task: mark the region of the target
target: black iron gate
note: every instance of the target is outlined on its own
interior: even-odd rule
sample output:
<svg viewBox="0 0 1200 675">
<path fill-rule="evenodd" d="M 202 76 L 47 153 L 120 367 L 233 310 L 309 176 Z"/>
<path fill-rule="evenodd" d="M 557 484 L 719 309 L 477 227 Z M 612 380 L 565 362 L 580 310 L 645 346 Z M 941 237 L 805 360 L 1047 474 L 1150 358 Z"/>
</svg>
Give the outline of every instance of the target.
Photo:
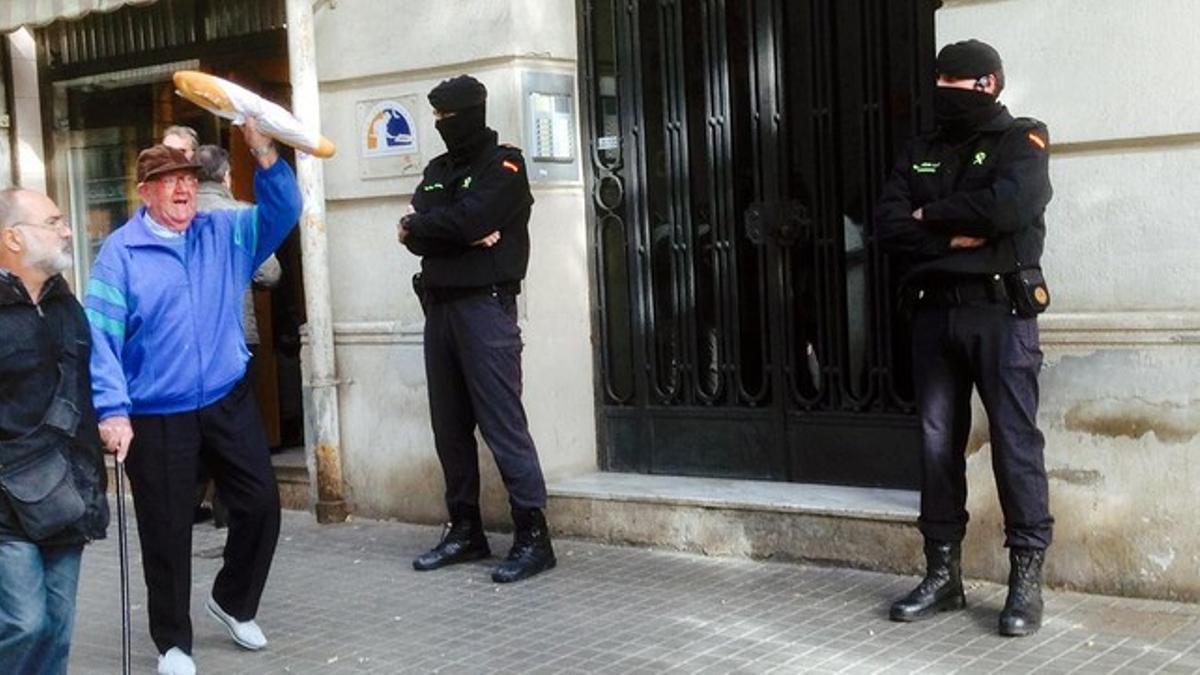
<svg viewBox="0 0 1200 675">
<path fill-rule="evenodd" d="M 612 470 L 908 487 L 917 485 L 917 429 L 911 413 L 907 342 L 892 313 L 895 274 L 874 241 L 871 223 L 874 200 L 899 145 L 927 119 L 932 68 L 934 0 L 580 0 L 583 88 L 591 154 L 592 224 L 599 344 L 598 373 L 605 466 Z"/>
</svg>

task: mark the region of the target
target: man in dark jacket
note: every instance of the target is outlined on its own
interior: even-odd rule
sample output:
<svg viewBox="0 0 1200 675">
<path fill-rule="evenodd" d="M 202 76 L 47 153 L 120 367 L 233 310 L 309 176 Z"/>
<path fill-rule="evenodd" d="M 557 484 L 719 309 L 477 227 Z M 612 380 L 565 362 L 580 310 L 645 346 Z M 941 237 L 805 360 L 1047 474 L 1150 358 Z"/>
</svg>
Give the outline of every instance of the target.
<svg viewBox="0 0 1200 675">
<path fill-rule="evenodd" d="M 66 673 L 82 549 L 86 542 L 104 537 L 109 515 L 105 495 L 106 477 L 96 415 L 92 402 L 88 363 L 91 344 L 85 314 L 60 273 L 72 265 L 72 230 L 55 204 L 44 195 L 23 189 L 0 190 L 0 344 L 0 673 Z"/>
<path fill-rule="evenodd" d="M 1033 119 L 1014 119 L 997 99 L 1005 80 L 999 53 L 982 42 L 972 40 L 947 46 L 938 54 L 935 108 L 939 129 L 909 143 L 885 187 L 876 213 L 878 238 L 908 268 L 903 281 L 904 305 L 912 311 L 914 388 L 922 428 L 923 470 L 920 528 L 925 540 L 927 575 L 916 589 L 891 607 L 892 620 L 913 621 L 965 605 L 961 574 L 961 543 L 967 525 L 965 448 L 971 424 L 971 389 L 976 387 L 989 418 L 993 468 L 1004 518 L 1011 565 L 1008 599 L 998 621 L 1001 635 L 1032 635 L 1042 619 L 1041 572 L 1052 529 L 1043 453 L 1044 439 L 1037 426 L 1038 374 L 1042 362 L 1036 315 L 1049 301 L 1039 268 L 1045 233 L 1043 214 L 1052 194 L 1049 178 L 1046 126 Z"/>
<path fill-rule="evenodd" d="M 412 199 L 412 211 L 398 226 L 398 240 L 422 259 L 422 271 L 415 283 L 426 311 L 424 341 L 427 382 L 436 448 L 444 473 L 450 525 L 438 546 L 412 562 L 416 570 L 429 570 L 490 555 L 479 507 L 480 480 L 474 431 L 477 425 L 495 458 L 508 491 L 514 526 L 514 542 L 507 557 L 491 574 L 497 583 L 518 581 L 555 566 L 556 562 L 543 512 L 547 497 L 544 480 L 521 400 L 521 340 L 516 299 L 529 262 L 528 222 L 533 201 L 521 150 L 497 143 L 497 133 L 485 125 L 486 89 L 478 80 L 464 75 L 440 83 L 429 96 L 447 152 L 433 159 Z"/>
</svg>

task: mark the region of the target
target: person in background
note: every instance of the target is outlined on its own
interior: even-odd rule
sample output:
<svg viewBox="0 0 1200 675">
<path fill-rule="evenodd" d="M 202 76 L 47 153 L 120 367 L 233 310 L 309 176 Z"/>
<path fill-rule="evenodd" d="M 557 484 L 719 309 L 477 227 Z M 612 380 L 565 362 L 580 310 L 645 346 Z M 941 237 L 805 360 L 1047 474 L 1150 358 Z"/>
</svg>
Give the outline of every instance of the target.
<svg viewBox="0 0 1200 675">
<path fill-rule="evenodd" d="M 197 132 L 192 128 L 188 126 L 178 125 L 174 125 L 168 127 L 164 132 L 162 140 L 162 144 L 182 151 L 184 155 L 189 161 L 193 159 L 199 143 L 199 138 Z"/>
</svg>

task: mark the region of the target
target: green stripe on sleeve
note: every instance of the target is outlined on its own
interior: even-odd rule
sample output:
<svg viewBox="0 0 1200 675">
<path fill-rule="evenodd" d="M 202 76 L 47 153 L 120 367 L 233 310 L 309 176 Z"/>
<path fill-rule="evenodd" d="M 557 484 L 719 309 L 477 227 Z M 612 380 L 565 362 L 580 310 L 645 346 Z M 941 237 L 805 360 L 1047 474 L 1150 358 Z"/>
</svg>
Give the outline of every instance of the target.
<svg viewBox="0 0 1200 675">
<path fill-rule="evenodd" d="M 243 210 L 239 210 L 234 213 L 233 242 L 235 247 L 244 249 L 243 220 Z"/>
<path fill-rule="evenodd" d="M 87 294 L 98 298 L 115 306 L 125 309 L 127 305 L 125 297 L 123 293 L 115 287 L 99 279 L 93 278 L 89 282 L 87 288 Z"/>
<path fill-rule="evenodd" d="M 240 209 L 235 214 L 234 243 L 236 247 L 247 250 L 252 254 L 257 252 L 258 239 L 259 233 L 258 228 L 259 210 L 257 206 Z"/>
<path fill-rule="evenodd" d="M 250 209 L 251 213 L 251 222 L 250 224 L 251 240 L 250 252 L 257 253 L 259 230 L 259 206 L 255 206 Z"/>
<path fill-rule="evenodd" d="M 123 340 L 125 333 L 125 326 L 123 322 L 114 319 L 94 309 L 89 308 L 84 311 L 90 323 L 106 333 L 119 339 Z"/>
</svg>

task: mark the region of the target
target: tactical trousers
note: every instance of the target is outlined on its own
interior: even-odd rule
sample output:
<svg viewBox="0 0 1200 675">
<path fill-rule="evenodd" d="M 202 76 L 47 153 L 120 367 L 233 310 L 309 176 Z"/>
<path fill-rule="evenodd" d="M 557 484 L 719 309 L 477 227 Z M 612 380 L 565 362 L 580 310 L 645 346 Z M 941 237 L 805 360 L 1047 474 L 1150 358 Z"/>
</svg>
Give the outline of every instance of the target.
<svg viewBox="0 0 1200 675">
<path fill-rule="evenodd" d="M 1036 424 L 1039 391 L 1037 378 L 1042 362 L 1036 319 L 1014 316 L 1006 303 L 982 302 L 950 306 L 919 306 L 913 318 L 913 357 L 914 385 L 921 425 L 923 477 L 919 526 L 925 538 L 949 542 L 962 541 L 967 523 L 966 447 L 971 424 L 971 387 L 976 387 L 988 415 L 993 469 L 1005 525 L 1006 546 L 1045 549 L 1051 542 L 1053 520 L 1048 508 L 1048 485 L 1043 456 L 1044 439 Z"/>
<path fill-rule="evenodd" d="M 437 453 L 443 469 L 446 487 L 445 499 L 451 515 L 478 509 L 480 488 L 477 442 L 474 433 L 476 425 L 492 452 L 508 492 L 511 506 L 520 509 L 544 508 L 546 501 L 545 482 L 522 402 L 521 338 L 515 296 L 500 292 L 483 292 L 452 300 L 429 302 L 426 313 L 424 351 L 431 417 Z"/>
<path fill-rule="evenodd" d="M 134 438 L 125 464 L 132 488 L 148 596 L 148 610 L 151 636 L 161 654 L 175 646 L 190 654 L 192 647 L 192 628 L 189 615 L 191 594 L 192 527 L 197 464 L 203 461 L 216 486 L 216 494 L 229 511 L 228 533 L 223 556 L 224 562 L 211 591 L 219 606 L 241 622 L 255 618 L 270 568 L 280 529 L 280 499 L 265 435 L 248 380 L 243 380 L 224 398 L 200 410 L 170 415 L 132 416 Z"/>
</svg>

